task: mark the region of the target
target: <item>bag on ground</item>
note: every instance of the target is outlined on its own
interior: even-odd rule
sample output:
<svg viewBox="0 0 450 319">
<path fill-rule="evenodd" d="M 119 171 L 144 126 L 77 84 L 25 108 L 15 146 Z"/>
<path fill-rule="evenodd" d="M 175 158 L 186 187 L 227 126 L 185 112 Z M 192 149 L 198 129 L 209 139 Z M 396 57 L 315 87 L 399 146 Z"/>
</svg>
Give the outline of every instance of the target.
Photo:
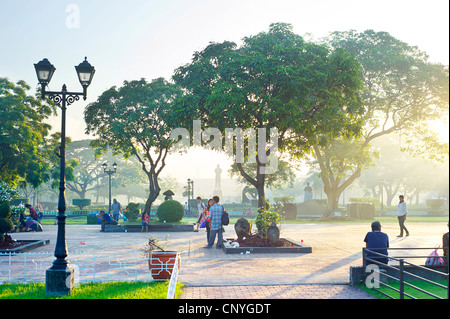
<svg viewBox="0 0 450 319">
<path fill-rule="evenodd" d="M 440 247 L 438 246 L 437 248 L 430 253 L 426 260 L 426 263 L 424 263 L 428 266 L 433 266 L 442 265 L 444 264 L 444 260 L 440 257 L 437 251 L 437 249 Z"/>
</svg>

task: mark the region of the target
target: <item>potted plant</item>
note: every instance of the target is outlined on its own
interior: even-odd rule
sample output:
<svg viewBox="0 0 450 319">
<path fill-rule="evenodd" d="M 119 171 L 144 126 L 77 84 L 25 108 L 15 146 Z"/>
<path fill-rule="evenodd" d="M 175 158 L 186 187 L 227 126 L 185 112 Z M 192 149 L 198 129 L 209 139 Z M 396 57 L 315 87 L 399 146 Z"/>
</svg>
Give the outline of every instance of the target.
<svg viewBox="0 0 450 319">
<path fill-rule="evenodd" d="M 145 254 L 148 259 L 148 264 L 151 275 L 153 279 L 170 279 L 172 273 L 173 267 L 177 257 L 178 259 L 178 269 L 180 269 L 180 258 L 177 251 L 164 251 L 165 244 L 160 246 L 159 239 L 150 236 L 149 240 L 144 249 Z"/>
</svg>

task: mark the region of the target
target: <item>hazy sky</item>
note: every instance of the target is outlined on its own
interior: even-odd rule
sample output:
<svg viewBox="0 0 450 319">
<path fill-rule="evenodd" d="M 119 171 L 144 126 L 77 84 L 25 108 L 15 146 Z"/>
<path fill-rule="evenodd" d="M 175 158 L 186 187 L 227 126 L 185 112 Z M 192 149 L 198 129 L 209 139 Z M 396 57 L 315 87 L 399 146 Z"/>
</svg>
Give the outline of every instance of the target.
<svg viewBox="0 0 450 319">
<path fill-rule="evenodd" d="M 159 77 L 170 78 L 175 68 L 190 62 L 193 53 L 202 49 L 211 41 L 220 42 L 227 40 L 238 42 L 244 37 L 268 30 L 270 24 L 276 22 L 292 23 L 295 33 L 302 35 L 310 33 L 317 39 L 333 31 L 364 30 L 386 31 L 395 37 L 428 53 L 431 61 L 449 64 L 449 0 L 414 1 L 410 0 L 380 0 L 376 1 L 354 0 L 307 0 L 238 0 L 91 0 L 73 1 L 51 0 L 0 0 L 0 27 L 2 39 L 0 53 L 0 77 L 8 77 L 12 81 L 25 80 L 34 90 L 38 85 L 33 65 L 45 57 L 57 68 L 50 85 L 50 90 L 60 90 L 64 82 L 72 92 L 81 90 L 74 67 L 87 56 L 90 63 L 95 66 L 96 73 L 89 89 L 87 101 L 79 101 L 69 106 L 67 113 L 68 120 L 67 133 L 74 140 L 85 139 L 84 130 L 83 110 L 88 103 L 95 101 L 102 92 L 114 85 L 120 86 L 124 81 L 145 78 L 149 80 Z M 196 150 L 195 154 L 183 158 L 194 169 L 190 172 L 177 172 L 182 179 L 188 176 L 202 178 L 213 175 L 217 161 L 224 162 L 225 157 L 218 154 Z M 59 116 L 50 121 L 56 130 L 60 130 Z M 174 170 L 178 159 L 174 159 L 167 162 Z"/>
</svg>

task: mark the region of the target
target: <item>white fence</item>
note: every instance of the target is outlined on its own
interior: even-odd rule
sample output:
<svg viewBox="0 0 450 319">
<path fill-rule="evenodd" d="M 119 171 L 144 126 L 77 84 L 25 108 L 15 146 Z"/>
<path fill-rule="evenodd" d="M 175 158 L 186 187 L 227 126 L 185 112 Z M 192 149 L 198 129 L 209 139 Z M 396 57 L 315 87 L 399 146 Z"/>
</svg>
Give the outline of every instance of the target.
<svg viewBox="0 0 450 319">
<path fill-rule="evenodd" d="M 75 283 L 84 282 L 119 281 L 153 281 L 148 266 L 148 259 L 142 252 L 100 253 L 75 253 L 71 252 L 67 258 L 70 267 L 75 269 Z M 45 281 L 45 273 L 52 265 L 53 260 L 55 260 L 53 253 L 27 253 L 12 254 L 8 253 L 0 254 L 0 283 L 5 282 L 19 282 L 23 283 L 32 282 L 40 282 Z"/>
</svg>

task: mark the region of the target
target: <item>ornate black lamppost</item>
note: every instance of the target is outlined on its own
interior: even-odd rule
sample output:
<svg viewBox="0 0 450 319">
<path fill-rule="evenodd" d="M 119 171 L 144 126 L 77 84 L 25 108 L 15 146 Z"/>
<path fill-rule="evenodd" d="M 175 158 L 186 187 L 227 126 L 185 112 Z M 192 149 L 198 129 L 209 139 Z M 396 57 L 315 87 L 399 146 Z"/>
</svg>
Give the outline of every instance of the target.
<svg viewBox="0 0 450 319">
<path fill-rule="evenodd" d="M 57 296 L 70 294 L 72 290 L 74 281 L 74 270 L 70 268 L 66 259 L 67 255 L 67 248 L 65 232 L 66 207 L 65 194 L 65 136 L 66 106 L 78 100 L 81 95 L 85 101 L 87 96 L 87 88 L 91 82 L 95 71 L 94 67 L 88 63 L 87 58 L 75 68 L 80 82 L 83 88 L 83 92 L 68 92 L 65 83 L 62 87 L 62 91 L 46 91 L 46 87 L 50 81 L 56 69 L 46 58 L 34 65 L 39 83 L 41 84 L 41 94 L 43 99 L 46 96 L 53 101 L 61 106 L 62 114 L 62 120 L 60 154 L 60 178 L 57 221 L 58 221 L 57 237 L 55 251 L 55 259 L 51 268 L 46 271 L 46 295 L 57 295 Z"/>
<path fill-rule="evenodd" d="M 102 164 L 104 170 L 104 174 L 105 173 L 109 175 L 109 204 L 108 213 L 111 213 L 111 176 L 112 174 L 116 173 L 117 169 L 117 164 L 115 163 L 111 166 L 113 166 L 113 169 L 108 169 L 107 171 L 107 163 L 103 163 L 105 164 Z"/>
</svg>

